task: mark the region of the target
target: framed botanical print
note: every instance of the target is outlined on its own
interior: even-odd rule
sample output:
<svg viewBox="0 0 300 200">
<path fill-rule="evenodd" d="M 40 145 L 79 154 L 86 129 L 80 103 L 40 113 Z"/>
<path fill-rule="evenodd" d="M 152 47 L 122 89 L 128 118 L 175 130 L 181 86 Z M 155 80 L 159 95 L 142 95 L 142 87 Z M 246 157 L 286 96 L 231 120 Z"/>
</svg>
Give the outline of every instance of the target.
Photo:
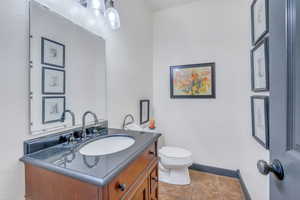
<svg viewBox="0 0 300 200">
<path fill-rule="evenodd" d="M 264 40 L 257 44 L 257 45 L 251 52 L 251 72 L 252 80 L 251 78 L 252 86 L 252 90 L 256 92 L 267 91 L 269 90 L 269 53 L 268 38 L 265 38 Z"/>
<path fill-rule="evenodd" d="M 65 97 L 63 96 L 53 96 L 49 97 L 43 97 L 43 101 L 42 116 L 42 120 L 43 124 L 53 123 L 56 122 L 60 122 L 63 112 L 64 114 L 65 108 Z"/>
<path fill-rule="evenodd" d="M 251 99 L 252 122 L 252 135 L 257 142 L 267 149 L 269 149 L 269 120 L 268 97 L 266 96 L 252 96 Z"/>
<path fill-rule="evenodd" d="M 150 100 L 140 100 L 140 124 L 144 124 L 148 122 L 149 122 L 150 118 Z"/>
<path fill-rule="evenodd" d="M 215 98 L 215 63 L 203 63 L 201 64 L 196 64 L 176 66 L 170 66 L 170 94 L 171 98 Z"/>
<path fill-rule="evenodd" d="M 252 35 L 252 41 L 253 45 L 257 43 L 260 39 L 264 37 L 264 35 L 268 33 L 269 29 L 269 19 L 268 4 L 268 0 L 254 0 L 251 6 L 251 15 Z"/>
<path fill-rule="evenodd" d="M 65 72 L 64 70 L 56 69 L 45 67 L 43 67 L 42 72 L 42 93 L 48 95 L 50 94 L 61 95 L 65 94 Z"/>
<path fill-rule="evenodd" d="M 49 39 L 42 37 L 41 46 L 41 55 L 42 61 L 41 59 L 42 64 L 51 66 L 55 67 L 64 68 L 65 66 L 65 45 Z"/>
</svg>

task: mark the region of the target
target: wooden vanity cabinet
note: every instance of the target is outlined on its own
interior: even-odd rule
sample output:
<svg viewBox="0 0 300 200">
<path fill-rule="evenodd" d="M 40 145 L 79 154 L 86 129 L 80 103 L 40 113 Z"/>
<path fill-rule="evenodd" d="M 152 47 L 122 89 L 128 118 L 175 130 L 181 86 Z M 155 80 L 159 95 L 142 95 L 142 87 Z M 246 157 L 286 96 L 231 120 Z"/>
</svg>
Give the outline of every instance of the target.
<svg viewBox="0 0 300 200">
<path fill-rule="evenodd" d="M 149 199 L 148 196 L 149 198 L 148 193 L 148 187 L 147 180 L 145 180 L 138 189 L 134 195 L 131 199 L 134 200 L 147 200 Z"/>
<path fill-rule="evenodd" d="M 155 164 L 150 172 L 149 181 L 149 198 L 150 196 L 149 200 L 158 200 L 158 166 L 159 165 Z"/>
<path fill-rule="evenodd" d="M 136 180 L 136 186 L 132 188 L 132 190 L 127 193 L 124 197 L 123 199 L 128 200 L 149 200 L 153 199 L 154 200 L 158 199 L 158 177 L 156 172 L 158 168 L 157 160 L 155 160 L 155 161 L 151 163 L 147 170 L 147 171 L 144 172 L 140 178 Z M 152 184 L 154 180 L 155 184 Z"/>
<path fill-rule="evenodd" d="M 136 183 L 139 177 L 143 176 L 147 176 L 147 172 L 152 163 L 152 162 L 156 162 L 157 158 L 156 153 L 156 148 L 155 144 L 153 144 L 145 151 L 123 171 L 109 183 L 108 188 L 110 196 L 109 200 L 119 200 L 122 196 L 128 192 L 129 192 L 133 185 L 134 185 L 138 184 Z"/>
<path fill-rule="evenodd" d="M 27 164 L 25 166 L 26 192 L 25 199 L 28 200 L 101 200 L 158 200 L 158 167 L 157 144 L 155 143 L 151 145 L 126 168 L 108 184 L 104 187 L 100 187 L 90 184 L 53 172 Z"/>
</svg>

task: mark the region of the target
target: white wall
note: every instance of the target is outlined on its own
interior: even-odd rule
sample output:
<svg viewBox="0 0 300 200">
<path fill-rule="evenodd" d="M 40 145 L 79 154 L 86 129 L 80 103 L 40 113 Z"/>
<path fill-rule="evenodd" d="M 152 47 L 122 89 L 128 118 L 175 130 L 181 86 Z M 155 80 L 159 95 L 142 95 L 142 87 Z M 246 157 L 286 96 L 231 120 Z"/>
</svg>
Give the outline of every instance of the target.
<svg viewBox="0 0 300 200">
<path fill-rule="evenodd" d="M 23 141 L 32 138 L 29 134 L 29 121 L 28 90 L 29 86 L 28 73 L 28 59 L 29 55 L 28 46 L 29 42 L 28 38 L 29 36 L 28 21 L 29 23 L 27 0 L 11 0 L 2 2 L 0 9 L 1 38 L 0 59 L 1 60 L 0 87 L 1 96 L 0 101 L 0 123 L 1 131 L 0 154 L 1 158 L 0 171 L 0 200 L 19 200 L 24 199 L 24 171 L 23 164 L 17 160 L 23 155 Z M 120 7 L 120 11 L 122 22 L 122 27 L 120 32 L 103 31 L 107 33 L 107 54 L 109 89 L 109 119 L 111 122 L 111 126 L 119 127 L 121 123 L 121 118 L 124 113 L 132 113 L 137 114 L 138 104 L 139 97 L 152 97 L 152 21 L 150 13 L 141 0 L 124 0 L 116 4 Z M 117 76 L 112 74 L 118 72 Z"/>
<path fill-rule="evenodd" d="M 108 118 L 110 127 L 120 128 L 124 117 L 127 113 L 132 113 L 137 121 L 139 120 L 139 99 L 146 98 L 152 99 L 152 85 L 153 53 L 152 42 L 153 30 L 152 26 L 153 22 L 152 14 L 144 1 L 138 0 L 123 0 L 121 1 L 117 1 L 120 6 L 119 10 L 121 17 L 121 30 L 117 32 L 112 32 L 107 38 L 107 51 L 108 77 Z"/>
<path fill-rule="evenodd" d="M 230 169 L 240 169 L 253 199 L 261 200 L 268 199 L 268 178 L 260 175 L 255 167 L 258 159 L 268 160 L 268 152 L 256 143 L 251 136 L 250 101 L 250 65 L 249 61 L 250 29 L 249 19 L 250 13 L 250 8 L 247 1 L 233 0 L 220 1 L 216 0 L 200 0 L 193 3 L 156 12 L 154 18 L 154 110 L 155 116 L 159 127 L 165 135 L 166 144 L 184 147 L 192 151 L 196 163 Z M 216 61 L 216 99 L 170 99 L 169 88 L 169 66 L 176 65 L 199 63 Z"/>
</svg>

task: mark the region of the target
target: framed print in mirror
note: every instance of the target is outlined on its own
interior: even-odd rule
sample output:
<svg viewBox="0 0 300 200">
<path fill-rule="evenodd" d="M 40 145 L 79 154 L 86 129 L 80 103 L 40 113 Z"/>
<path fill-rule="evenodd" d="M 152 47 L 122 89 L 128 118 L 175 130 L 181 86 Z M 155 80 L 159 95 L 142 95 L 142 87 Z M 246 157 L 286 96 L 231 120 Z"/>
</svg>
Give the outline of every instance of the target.
<svg viewBox="0 0 300 200">
<path fill-rule="evenodd" d="M 269 25 L 269 19 L 268 14 L 269 16 L 268 7 L 268 0 L 254 0 L 251 6 L 251 15 L 252 35 L 252 41 L 253 45 L 257 43 L 260 39 L 264 37 L 264 35 L 268 33 Z"/>
<path fill-rule="evenodd" d="M 149 122 L 150 118 L 150 100 L 140 100 L 140 124 L 144 124 L 148 122 Z"/>
<path fill-rule="evenodd" d="M 215 98 L 215 63 L 204 63 L 202 64 L 196 64 L 176 66 L 170 66 L 170 94 L 171 98 Z"/>
<path fill-rule="evenodd" d="M 64 70 L 56 69 L 45 67 L 43 67 L 42 72 L 42 93 L 48 95 L 50 94 L 61 95 L 65 94 L 65 72 Z"/>
<path fill-rule="evenodd" d="M 42 54 L 41 56 L 42 60 L 42 64 L 51 66 L 56 67 L 64 68 L 65 66 L 65 45 L 49 39 L 42 37 L 42 45 L 41 50 Z"/>
<path fill-rule="evenodd" d="M 266 96 L 252 96 L 251 99 L 252 122 L 252 135 L 257 142 L 267 149 L 269 149 L 269 119 L 268 114 L 269 116 L 268 103 L 268 97 Z"/>
<path fill-rule="evenodd" d="M 50 97 L 43 97 L 43 105 L 42 114 L 43 120 L 42 118 L 43 124 L 53 123 L 56 122 L 60 122 L 62 115 L 65 110 L 65 97 L 61 96 L 52 96 Z"/>
<path fill-rule="evenodd" d="M 251 74 L 252 90 L 256 92 L 267 91 L 269 90 L 269 53 L 268 38 L 265 39 L 259 43 L 257 45 L 251 52 Z"/>
</svg>

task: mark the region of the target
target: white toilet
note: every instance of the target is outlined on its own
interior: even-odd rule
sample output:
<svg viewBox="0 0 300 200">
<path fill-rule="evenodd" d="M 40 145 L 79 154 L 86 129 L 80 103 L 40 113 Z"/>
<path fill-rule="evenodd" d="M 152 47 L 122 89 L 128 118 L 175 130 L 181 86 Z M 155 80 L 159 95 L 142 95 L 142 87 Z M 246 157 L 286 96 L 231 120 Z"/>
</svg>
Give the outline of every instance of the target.
<svg viewBox="0 0 300 200">
<path fill-rule="evenodd" d="M 187 150 L 180 148 L 167 146 L 161 147 L 164 143 L 160 140 L 158 144 L 158 148 L 160 148 L 159 153 L 158 151 L 159 161 L 159 181 L 171 184 L 180 185 L 185 185 L 190 184 L 190 178 L 188 168 L 189 167 L 191 166 L 193 162 L 192 157 L 192 153 Z M 127 130 L 143 131 L 150 132 L 156 132 L 156 130 L 151 130 L 147 128 L 143 128 L 136 124 L 133 123 L 123 127 Z"/>
<path fill-rule="evenodd" d="M 190 151 L 181 148 L 165 146 L 166 147 L 162 147 L 159 151 L 159 160 L 160 158 L 159 167 L 159 181 L 171 184 L 181 185 L 185 185 L 190 184 L 190 178 L 188 168 L 193 164 L 192 155 Z"/>
</svg>

